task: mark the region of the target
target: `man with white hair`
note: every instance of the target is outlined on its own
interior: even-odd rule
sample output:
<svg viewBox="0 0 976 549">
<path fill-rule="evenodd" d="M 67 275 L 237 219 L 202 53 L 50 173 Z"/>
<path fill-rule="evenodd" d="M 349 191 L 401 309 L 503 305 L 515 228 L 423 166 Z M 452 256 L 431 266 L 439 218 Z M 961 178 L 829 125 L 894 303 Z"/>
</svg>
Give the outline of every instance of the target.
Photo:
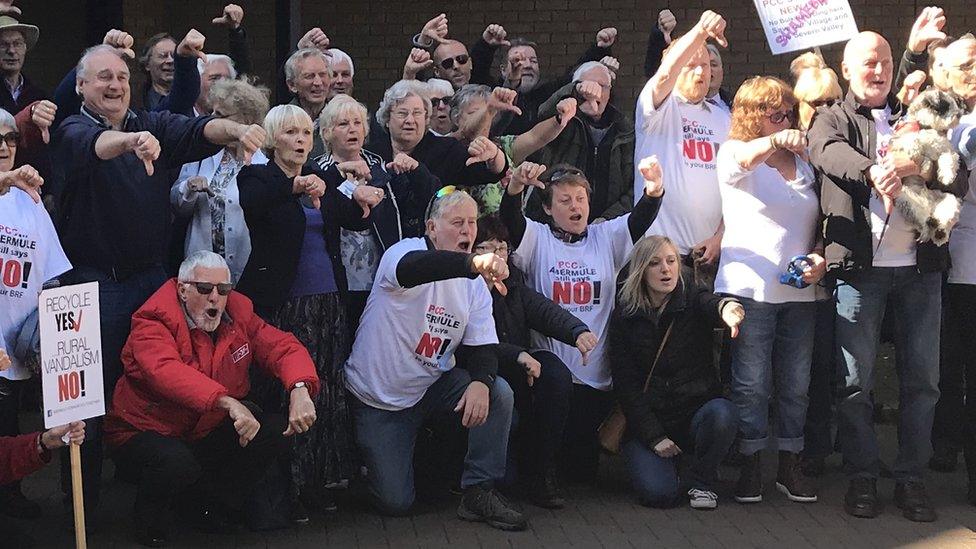
<svg viewBox="0 0 976 549">
<path fill-rule="evenodd" d="M 208 115 L 212 113 L 213 107 L 209 102 L 209 93 L 212 85 L 222 79 L 236 79 L 238 74 L 233 59 L 227 55 L 219 54 L 207 54 L 205 62 L 202 58 L 197 60 L 197 66 L 200 77 L 200 91 L 193 109 L 195 116 Z"/>
<path fill-rule="evenodd" d="M 135 514 L 140 542 L 157 548 L 166 542 L 172 506 L 177 497 L 198 525 L 211 530 L 231 521 L 238 521 L 244 499 L 275 459 L 288 447 L 286 437 L 307 431 L 317 419 L 312 398 L 319 389 L 319 379 L 307 350 L 295 337 L 268 324 L 255 314 L 250 299 L 234 291 L 227 265 L 221 256 L 207 250 L 192 253 L 180 266 L 178 278 L 166 281 L 132 317 L 133 330 L 123 350 L 125 373 L 115 388 L 113 405 L 105 419 L 105 439 L 114 449 L 118 465 L 138 478 Z M 252 363 L 280 381 L 289 394 L 288 418 L 265 412 L 245 399 L 250 389 L 249 375 Z"/>
<path fill-rule="evenodd" d="M 591 186 L 589 223 L 615 218 L 628 212 L 633 208 L 634 138 L 633 125 L 627 116 L 609 102 L 613 80 L 610 69 L 600 62 L 590 61 L 577 68 L 570 83 L 558 89 L 539 109 L 539 120 L 554 117 L 561 124 L 556 105 L 566 98 L 575 98 L 579 106 L 575 115 L 553 141 L 531 156 L 532 161 L 549 166 L 564 163 L 570 164 L 583 171 Z M 545 221 L 540 192 L 530 192 L 526 208 L 526 215 L 535 221 Z"/>
<path fill-rule="evenodd" d="M 343 94 L 353 97 L 355 68 L 352 58 L 348 54 L 342 50 L 337 48 L 331 48 L 326 52 L 331 55 L 331 73 L 332 79 L 329 89 L 328 100 L 336 95 Z"/>
<path fill-rule="evenodd" d="M 295 97 L 290 103 L 301 107 L 309 115 L 313 122 L 313 147 L 308 158 L 315 158 L 325 151 L 318 125 L 318 118 L 329 97 L 332 78 L 331 60 L 323 50 L 316 48 L 304 48 L 296 51 L 285 61 L 284 70 L 286 83 L 288 88 Z"/>
</svg>

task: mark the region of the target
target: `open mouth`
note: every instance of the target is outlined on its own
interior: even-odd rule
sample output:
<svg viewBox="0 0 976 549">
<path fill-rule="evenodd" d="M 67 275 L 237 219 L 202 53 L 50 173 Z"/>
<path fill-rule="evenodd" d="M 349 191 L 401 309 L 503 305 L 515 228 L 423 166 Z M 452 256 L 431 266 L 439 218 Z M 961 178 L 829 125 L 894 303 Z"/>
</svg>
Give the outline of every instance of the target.
<svg viewBox="0 0 976 549">
<path fill-rule="evenodd" d="M 458 249 L 463 252 L 470 252 L 471 241 L 460 241 L 458 244 Z"/>
<path fill-rule="evenodd" d="M 219 310 L 216 308 L 207 308 L 205 312 L 207 316 L 211 319 L 215 319 L 217 318 L 219 314 Z"/>
<path fill-rule="evenodd" d="M 670 284 L 673 279 L 671 278 L 673 277 L 662 277 L 660 280 L 661 283 L 665 285 Z"/>
<path fill-rule="evenodd" d="M 570 216 L 570 220 L 574 222 L 578 222 L 582 220 L 582 215 L 580 214 L 574 214 Z"/>
<path fill-rule="evenodd" d="M 303 154 L 307 151 L 303 148 L 297 148 L 293 151 L 297 154 Z"/>
</svg>

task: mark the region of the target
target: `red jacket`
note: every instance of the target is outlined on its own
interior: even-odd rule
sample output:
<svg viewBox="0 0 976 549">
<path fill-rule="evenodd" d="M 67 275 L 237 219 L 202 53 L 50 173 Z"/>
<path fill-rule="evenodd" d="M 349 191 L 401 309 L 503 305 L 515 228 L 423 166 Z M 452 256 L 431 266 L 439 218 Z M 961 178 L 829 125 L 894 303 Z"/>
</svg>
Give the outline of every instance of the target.
<svg viewBox="0 0 976 549">
<path fill-rule="evenodd" d="M 50 459 L 50 452 L 46 451 L 42 454 L 37 451 L 38 432 L 18 436 L 0 437 L 0 485 L 12 483 L 42 468 Z"/>
<path fill-rule="evenodd" d="M 302 344 L 292 335 L 267 324 L 254 313 L 251 301 L 242 294 L 232 291 L 227 300 L 226 314 L 231 320 L 223 320 L 216 331 L 216 342 L 200 328 L 190 329 L 178 296 L 176 279 L 170 279 L 133 314 L 130 335 L 122 351 L 123 375 L 115 387 L 113 405 L 105 420 L 105 433 L 108 444 L 117 447 L 139 432 L 152 431 L 165 436 L 193 440 L 204 437 L 228 417 L 226 412 L 215 407 L 216 401 L 225 394 L 240 400 L 249 392 L 249 370 L 253 360 L 288 387 L 303 380 L 313 395 L 318 391 L 319 381 L 310 356 Z"/>
</svg>

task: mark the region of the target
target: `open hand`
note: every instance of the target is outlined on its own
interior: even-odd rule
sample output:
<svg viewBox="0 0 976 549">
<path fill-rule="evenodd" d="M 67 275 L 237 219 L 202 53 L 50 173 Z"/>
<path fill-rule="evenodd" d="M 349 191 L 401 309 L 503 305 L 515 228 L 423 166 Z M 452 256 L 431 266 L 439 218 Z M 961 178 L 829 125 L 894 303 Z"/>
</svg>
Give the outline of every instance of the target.
<svg viewBox="0 0 976 549">
<path fill-rule="evenodd" d="M 913 24 L 908 41 L 908 49 L 915 53 L 922 53 L 927 47 L 929 43 L 938 40 L 946 40 L 946 35 L 943 29 L 946 23 L 946 17 L 944 11 L 938 7 L 930 6 L 923 9 Z"/>
</svg>

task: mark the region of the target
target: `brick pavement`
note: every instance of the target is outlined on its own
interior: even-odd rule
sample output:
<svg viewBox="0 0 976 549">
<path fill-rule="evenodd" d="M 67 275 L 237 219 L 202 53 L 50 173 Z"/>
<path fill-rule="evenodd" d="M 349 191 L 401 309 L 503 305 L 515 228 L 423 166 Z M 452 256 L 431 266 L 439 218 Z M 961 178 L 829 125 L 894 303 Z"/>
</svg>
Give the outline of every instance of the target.
<svg viewBox="0 0 976 549">
<path fill-rule="evenodd" d="M 507 533 L 454 519 L 455 497 L 448 497 L 436 503 L 423 503 L 412 518 L 384 518 L 371 513 L 354 502 L 346 502 L 338 513 L 314 515 L 308 526 L 266 533 L 243 532 L 232 536 L 212 536 L 189 531 L 174 532 L 173 547 L 272 547 L 276 548 L 321 547 L 570 547 L 639 547 L 772 548 L 807 549 L 811 548 L 976 547 L 976 508 L 965 503 L 965 473 L 931 474 L 928 482 L 941 519 L 931 525 L 905 521 L 891 502 L 893 482 L 882 479 L 878 485 L 886 506 L 882 516 L 873 520 L 854 519 L 840 508 L 846 484 L 838 470 L 839 456 L 831 457 L 829 472 L 822 480 L 821 503 L 807 505 L 792 503 L 773 490 L 774 456 L 766 457 L 767 502 L 746 507 L 731 501 L 731 485 L 736 471 L 723 468 L 719 510 L 710 512 L 694 511 L 684 506 L 667 511 L 641 508 L 630 494 L 619 458 L 605 458 L 599 487 L 569 487 L 570 507 L 552 512 L 526 505 L 531 526 L 528 532 Z M 25 492 L 43 503 L 46 518 L 35 522 L 16 521 L 17 526 L 27 529 L 41 547 L 72 547 L 72 538 L 63 525 L 57 481 L 57 463 L 25 482 Z M 110 480 L 105 483 L 103 495 L 104 506 L 100 529 L 89 537 L 90 548 L 134 547 L 127 519 L 134 495 L 133 486 Z M 879 426 L 886 457 L 891 458 L 895 435 L 892 426 Z M 0 522 L 0 532 L 8 531 L 9 523 Z M 7 547 L 1 536 L 0 547 Z"/>
</svg>

